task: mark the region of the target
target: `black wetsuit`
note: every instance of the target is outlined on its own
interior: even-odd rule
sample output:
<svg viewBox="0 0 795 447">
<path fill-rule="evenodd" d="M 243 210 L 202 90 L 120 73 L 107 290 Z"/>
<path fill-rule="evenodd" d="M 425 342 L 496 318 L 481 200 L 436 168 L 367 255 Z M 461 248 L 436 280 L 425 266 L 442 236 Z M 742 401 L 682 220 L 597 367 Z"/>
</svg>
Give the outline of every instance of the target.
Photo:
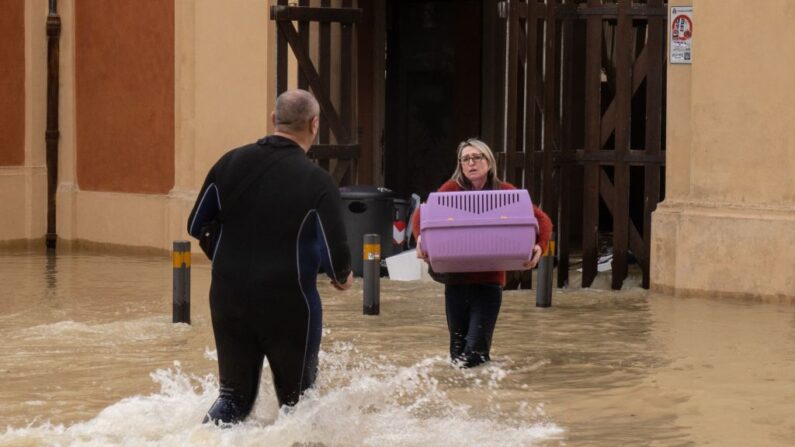
<svg viewBox="0 0 795 447">
<path fill-rule="evenodd" d="M 220 395 L 204 421 L 239 422 L 249 413 L 257 396 L 263 359 L 267 357 L 272 373 L 279 405 L 294 405 L 303 391 L 312 386 L 315 380 L 322 325 L 322 309 L 316 285 L 317 274 L 321 265 L 331 279 L 344 282 L 350 270 L 350 255 L 343 226 L 339 191 L 327 172 L 310 162 L 302 149 L 291 140 L 276 135 L 226 153 L 210 170 L 188 220 L 188 232 L 198 238 L 200 227 L 215 216 L 219 209 L 223 210 L 220 238 L 213 257 L 210 306 L 219 364 Z M 268 169 L 232 203 L 227 203 L 236 185 L 253 169 Z M 260 163 L 267 154 L 273 151 L 270 162 Z"/>
</svg>

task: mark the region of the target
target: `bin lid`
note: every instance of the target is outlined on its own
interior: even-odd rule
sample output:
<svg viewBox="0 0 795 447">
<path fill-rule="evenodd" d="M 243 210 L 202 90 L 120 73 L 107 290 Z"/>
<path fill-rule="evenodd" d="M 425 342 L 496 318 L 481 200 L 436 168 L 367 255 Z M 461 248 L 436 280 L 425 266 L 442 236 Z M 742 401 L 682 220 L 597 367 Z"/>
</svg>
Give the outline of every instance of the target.
<svg viewBox="0 0 795 447">
<path fill-rule="evenodd" d="M 351 185 L 339 188 L 342 199 L 391 199 L 394 195 L 393 191 L 387 188 L 368 185 Z"/>
</svg>

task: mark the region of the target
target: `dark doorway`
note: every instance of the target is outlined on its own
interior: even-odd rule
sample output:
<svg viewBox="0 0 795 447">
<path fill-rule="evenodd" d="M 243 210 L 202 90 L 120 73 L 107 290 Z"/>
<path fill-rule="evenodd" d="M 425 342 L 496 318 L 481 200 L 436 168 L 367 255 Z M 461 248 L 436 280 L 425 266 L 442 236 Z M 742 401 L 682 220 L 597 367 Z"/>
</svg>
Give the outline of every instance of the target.
<svg viewBox="0 0 795 447">
<path fill-rule="evenodd" d="M 395 191 L 397 197 L 407 197 L 412 193 L 417 193 L 424 199 L 450 177 L 455 166 L 455 152 L 458 142 L 470 137 L 478 136 L 481 128 L 482 6 L 479 0 L 432 1 L 414 0 L 391 0 L 387 8 L 387 57 L 385 155 L 385 186 Z"/>
</svg>

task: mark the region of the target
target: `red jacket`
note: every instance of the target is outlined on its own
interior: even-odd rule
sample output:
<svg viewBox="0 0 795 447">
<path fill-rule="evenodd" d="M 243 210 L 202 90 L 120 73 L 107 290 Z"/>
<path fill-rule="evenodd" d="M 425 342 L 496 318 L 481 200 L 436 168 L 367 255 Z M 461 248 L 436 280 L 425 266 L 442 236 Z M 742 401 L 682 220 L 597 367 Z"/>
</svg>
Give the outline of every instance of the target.
<svg viewBox="0 0 795 447">
<path fill-rule="evenodd" d="M 486 283 L 505 285 L 506 281 L 506 273 L 503 271 L 494 271 L 490 272 L 481 272 L 451 273 L 447 284 L 463 284 Z M 536 243 L 541 247 L 542 252 L 546 252 L 553 227 L 551 220 L 541 209 L 533 205 L 534 214 L 538 222 L 539 228 Z M 461 191 L 465 190 L 452 180 L 447 180 L 438 190 L 438 192 L 449 192 Z M 412 217 L 413 234 L 420 235 L 420 211 L 418 208 Z M 509 183 L 503 182 L 499 185 L 501 190 L 510 190 L 517 188 Z"/>
</svg>

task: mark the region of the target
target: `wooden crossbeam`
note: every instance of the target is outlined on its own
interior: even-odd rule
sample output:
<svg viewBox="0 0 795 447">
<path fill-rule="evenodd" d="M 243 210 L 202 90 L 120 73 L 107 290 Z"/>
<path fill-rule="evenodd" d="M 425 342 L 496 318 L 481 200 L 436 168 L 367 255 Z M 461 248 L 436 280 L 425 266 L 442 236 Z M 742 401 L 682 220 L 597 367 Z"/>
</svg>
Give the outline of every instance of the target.
<svg viewBox="0 0 795 447">
<path fill-rule="evenodd" d="M 575 18 L 585 19 L 595 16 L 601 19 L 617 19 L 621 13 L 635 19 L 646 19 L 656 17 L 667 17 L 667 8 L 663 7 L 653 7 L 649 5 L 639 4 L 633 4 L 627 7 L 619 14 L 619 4 L 576 4 L 559 5 L 557 17 L 566 19 Z"/>
<path fill-rule="evenodd" d="M 636 93 L 643 81 L 648 76 L 648 56 L 647 56 L 649 45 L 646 45 L 633 63 L 632 74 L 632 95 Z M 601 147 L 605 144 L 615 129 L 616 119 L 616 101 L 614 97 L 602 116 L 601 131 Z"/>
<path fill-rule="evenodd" d="M 646 150 L 632 149 L 622 154 L 613 150 L 603 150 L 592 152 L 586 151 L 580 148 L 576 149 L 557 153 L 554 156 L 555 163 L 562 164 L 571 164 L 576 163 L 581 164 L 593 162 L 603 165 L 612 165 L 619 161 L 623 161 L 630 165 L 636 166 L 641 165 L 658 167 L 665 164 L 665 153 L 651 153 Z"/>
<path fill-rule="evenodd" d="M 292 23 L 288 21 L 277 21 L 277 26 L 281 33 L 285 37 L 298 61 L 298 65 L 306 77 L 309 85 L 320 105 L 321 111 L 328 122 L 334 135 L 339 143 L 346 144 L 350 141 L 348 131 L 344 126 L 336 110 L 330 100 L 327 91 L 324 90 L 319 75 L 314 66 L 309 56 L 306 42 L 299 36 Z"/>
<path fill-rule="evenodd" d="M 601 0 L 508 0 L 499 3 L 499 15 L 506 19 L 505 126 L 504 152 L 498 153 L 498 163 L 506 172 L 506 178 L 524 178 L 524 186 L 532 191 L 541 188 L 544 209 L 561 220 L 558 232 L 558 285 L 565 284 L 569 255 L 567 246 L 570 232 L 571 208 L 580 206 L 567 182 L 579 183 L 577 165 L 582 166 L 582 209 L 583 287 L 590 286 L 597 273 L 600 198 L 604 200 L 613 222 L 613 261 L 612 288 L 620 289 L 628 273 L 627 256 L 630 249 L 643 267 L 643 287 L 648 287 L 650 241 L 650 215 L 660 198 L 661 168 L 666 164 L 662 143 L 662 119 L 664 112 L 664 56 L 667 9 L 664 0 L 648 0 L 643 4 L 630 0 L 617 0 L 609 4 Z M 630 166 L 642 166 L 645 181 L 643 222 L 634 222 L 629 215 Z M 604 29 L 606 19 L 614 26 L 615 54 L 605 54 Z M 633 99 L 645 83 L 645 115 L 632 112 Z M 632 129 L 645 129 L 643 149 L 631 149 Z M 602 91 L 601 74 L 607 68 L 610 93 Z M 612 135 L 616 146 L 610 150 L 602 149 Z M 612 180 L 605 171 L 605 166 L 611 166 L 614 174 Z M 645 119 L 645 126 L 634 126 L 633 120 Z M 602 107 L 603 93 L 613 99 Z M 572 66 L 572 57 L 584 60 Z M 507 96 L 507 92 L 524 92 L 520 95 Z M 615 63 L 604 67 L 607 58 Z M 537 57 L 543 51 L 543 65 Z"/>
<path fill-rule="evenodd" d="M 519 2 L 515 4 L 516 11 L 518 18 L 524 18 L 528 17 L 528 10 L 529 12 L 528 4 L 523 2 Z M 534 2 L 534 0 L 531 4 L 533 11 L 534 16 L 543 16 L 545 12 L 545 5 L 542 3 Z M 500 18 L 507 18 L 507 1 L 500 1 L 498 4 L 498 14 Z"/>
<path fill-rule="evenodd" d="M 615 203 L 616 191 L 613 183 L 607 175 L 604 169 L 600 169 L 600 194 L 609 211 L 612 215 L 615 221 L 617 212 Z M 639 260 L 648 260 L 647 250 L 642 237 L 632 221 L 628 219 L 629 235 L 629 242 L 630 248 Z"/>
<path fill-rule="evenodd" d="M 339 145 L 335 144 L 316 144 L 311 147 L 307 154 L 309 158 L 321 160 L 326 159 L 354 159 L 359 157 L 360 153 L 360 145 L 358 144 Z"/>
<path fill-rule="evenodd" d="M 339 160 L 334 170 L 331 174 L 335 184 L 339 184 L 345 176 L 347 172 L 351 169 L 353 159 L 346 159 L 344 160 Z"/>
<path fill-rule="evenodd" d="M 319 69 L 325 75 L 331 68 L 331 23 L 341 24 L 341 67 L 347 71 L 353 64 L 353 25 L 360 22 L 363 16 L 362 9 L 352 7 L 352 0 L 343 0 L 339 8 L 331 7 L 331 0 L 321 0 L 320 7 L 310 7 L 310 0 L 298 0 L 298 6 L 287 4 L 287 0 L 277 0 L 277 5 L 270 7 L 271 19 L 275 21 L 278 30 L 277 41 L 277 92 L 282 94 L 287 88 L 287 47 L 291 49 L 298 63 L 298 87 L 311 90 L 319 104 L 322 117 L 319 132 L 319 142 L 310 149 L 308 156 L 318 161 L 318 165 L 328 170 L 331 165 L 330 159 L 338 159 L 331 176 L 338 182 L 351 182 L 351 168 L 360 154 L 360 144 L 351 144 L 354 139 L 352 132 L 356 124 L 355 111 L 352 105 L 356 102 L 355 81 L 356 70 L 344 73 L 339 80 L 340 102 L 336 109 L 329 96 L 332 88 L 330 75 L 321 77 L 309 54 L 309 22 L 318 23 Z M 293 23 L 298 22 L 298 31 Z"/>
<path fill-rule="evenodd" d="M 605 150 L 594 152 L 589 152 L 582 149 L 573 149 L 575 150 L 557 151 L 553 153 L 553 162 L 558 165 L 573 164 L 583 164 L 595 162 L 600 165 L 608 165 L 612 166 L 618 160 L 619 156 L 614 150 Z M 647 150 L 633 149 L 623 156 L 623 161 L 632 166 L 643 166 L 659 169 L 665 162 L 666 157 L 664 153 L 651 153 Z M 526 152 L 517 152 L 510 154 L 502 153 L 504 152 L 497 153 L 498 163 L 508 163 L 511 165 L 521 165 L 527 163 L 529 158 L 533 163 L 543 159 L 543 151 L 533 150 L 529 152 L 533 155 L 528 157 Z"/>
<path fill-rule="evenodd" d="M 271 6 L 270 13 L 270 18 L 278 22 L 287 21 L 331 23 L 329 22 L 346 23 L 356 23 L 361 20 L 362 10 L 357 8 L 342 8 L 320 7 L 296 6 L 280 5 Z"/>
</svg>

